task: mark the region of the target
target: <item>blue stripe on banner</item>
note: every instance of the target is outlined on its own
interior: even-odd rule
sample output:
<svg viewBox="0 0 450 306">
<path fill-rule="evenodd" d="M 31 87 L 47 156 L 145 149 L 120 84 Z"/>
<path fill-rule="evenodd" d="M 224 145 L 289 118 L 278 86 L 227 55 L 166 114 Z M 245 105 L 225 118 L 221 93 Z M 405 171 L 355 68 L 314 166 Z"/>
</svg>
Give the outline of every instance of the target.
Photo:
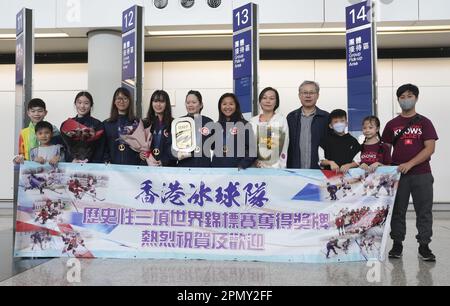
<svg viewBox="0 0 450 306">
<path fill-rule="evenodd" d="M 324 263 L 323 255 L 313 255 L 309 256 L 305 255 L 301 256 L 241 256 L 201 254 L 183 254 L 167 252 L 156 253 L 152 252 L 122 252 L 96 251 L 93 255 L 98 258 L 109 258 L 128 259 L 132 258 L 137 259 L 148 259 L 150 258 L 156 260 L 170 259 L 181 260 L 198 260 L 221 261 L 247 261 L 270 262 L 276 262 L 285 263 L 289 262 L 312 263 Z M 352 254 L 347 256 L 330 258 L 325 263 L 363 262 L 368 261 L 379 260 L 377 257 L 370 257 L 366 258 L 358 254 Z M 37 257 L 35 252 L 26 252 L 20 251 L 15 253 L 15 257 L 36 257 L 40 258 L 57 257 L 61 256 L 60 252 L 52 251 L 42 251 Z M 66 255 L 62 257 L 73 257 L 73 255 Z"/>
<path fill-rule="evenodd" d="M 110 234 L 118 225 L 101 225 L 83 224 L 83 214 L 81 213 L 72 213 L 71 218 L 71 220 L 70 224 L 90 230 L 97 232 L 106 234 Z"/>
</svg>

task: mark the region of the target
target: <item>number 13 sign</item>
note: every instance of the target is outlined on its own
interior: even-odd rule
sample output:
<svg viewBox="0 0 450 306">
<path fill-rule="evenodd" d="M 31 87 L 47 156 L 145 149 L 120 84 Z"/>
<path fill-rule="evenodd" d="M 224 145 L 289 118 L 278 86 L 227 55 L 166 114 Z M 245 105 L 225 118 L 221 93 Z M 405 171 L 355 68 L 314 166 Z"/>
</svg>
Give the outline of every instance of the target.
<svg viewBox="0 0 450 306">
<path fill-rule="evenodd" d="M 252 18 L 253 16 L 252 3 L 250 3 L 246 5 L 238 8 L 233 11 L 233 32 L 237 32 L 241 30 L 252 26 Z"/>
</svg>

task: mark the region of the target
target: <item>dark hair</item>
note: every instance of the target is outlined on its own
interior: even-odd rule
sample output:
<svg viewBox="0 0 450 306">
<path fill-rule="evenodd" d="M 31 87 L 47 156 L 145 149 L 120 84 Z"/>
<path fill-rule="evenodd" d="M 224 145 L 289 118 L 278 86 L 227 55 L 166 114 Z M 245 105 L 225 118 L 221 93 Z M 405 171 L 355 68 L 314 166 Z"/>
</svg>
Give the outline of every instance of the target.
<svg viewBox="0 0 450 306">
<path fill-rule="evenodd" d="M 419 95 L 419 89 L 416 85 L 410 84 L 405 84 L 401 86 L 400 86 L 397 91 L 396 93 L 397 97 L 398 98 L 407 91 L 408 91 L 412 92 L 417 98 Z"/>
<path fill-rule="evenodd" d="M 377 128 L 380 129 L 381 126 L 379 118 L 371 115 L 372 116 L 368 116 L 363 119 L 362 124 L 363 126 L 366 122 L 373 123 L 374 123 Z M 379 145 L 378 154 L 382 154 L 384 150 L 383 148 L 383 144 L 381 140 L 381 136 L 379 131 L 378 129 L 377 135 L 379 139 Z M 367 140 L 367 138 L 366 137 L 362 145 L 361 146 L 361 152 L 363 152 L 365 144 Z"/>
<path fill-rule="evenodd" d="M 196 96 L 196 97 L 199 101 L 201 105 L 200 112 L 200 114 L 203 109 L 203 102 L 201 93 L 199 91 L 191 90 L 187 93 L 186 98 L 186 100 L 189 95 L 193 95 Z"/>
<path fill-rule="evenodd" d="M 166 103 L 166 108 L 165 106 L 163 117 L 163 121 L 166 127 L 166 129 L 170 131 L 173 119 L 172 115 L 170 98 L 167 92 L 163 90 L 156 90 L 152 95 L 150 99 L 150 103 L 147 115 L 146 121 L 150 124 L 152 125 L 152 130 L 157 122 L 158 118 L 153 108 L 152 103 L 155 101 L 162 101 Z"/>
<path fill-rule="evenodd" d="M 35 133 L 36 133 L 41 130 L 45 129 L 49 129 L 52 134 L 53 132 L 53 125 L 46 121 L 39 121 L 35 126 Z"/>
<path fill-rule="evenodd" d="M 275 111 L 279 108 L 280 104 L 280 100 L 278 91 L 275 89 L 271 87 L 265 87 L 261 92 L 259 96 L 259 102 L 260 104 L 265 93 L 267 93 L 269 91 L 273 91 L 275 94 L 276 100 L 276 104 L 274 110 Z"/>
<path fill-rule="evenodd" d="M 77 99 L 83 96 L 84 97 L 86 97 L 90 102 L 90 104 L 91 110 L 94 104 L 93 98 L 91 94 L 89 92 L 85 91 L 80 91 L 76 96 L 74 100 L 74 104 L 76 104 Z M 91 115 L 91 111 L 90 110 L 88 114 L 89 116 Z"/>
<path fill-rule="evenodd" d="M 27 106 L 27 110 L 29 110 L 33 108 L 37 107 L 44 108 L 42 109 L 46 110 L 46 105 L 44 101 L 42 99 L 38 98 L 34 98 L 29 101 Z"/>
<path fill-rule="evenodd" d="M 329 116 L 329 123 L 330 125 L 333 119 L 341 118 L 345 118 L 347 121 L 347 114 L 345 110 L 340 109 L 336 109 L 332 111 Z"/>
<path fill-rule="evenodd" d="M 125 96 L 129 101 L 129 105 L 127 111 L 127 117 L 129 121 L 132 121 L 136 119 L 136 118 L 134 110 L 134 103 L 130 92 L 127 88 L 123 87 L 118 87 L 120 88 L 117 88 L 113 95 L 112 103 L 111 107 L 109 122 L 114 122 L 118 120 L 119 112 L 117 106 L 115 105 L 115 101 L 117 98 L 119 94 L 121 94 Z"/>
<path fill-rule="evenodd" d="M 219 122 L 226 122 L 227 120 L 226 116 L 222 113 L 221 109 L 221 105 L 224 99 L 227 98 L 231 98 L 235 101 L 236 109 L 234 113 L 230 119 L 233 122 L 237 122 L 241 121 L 242 122 L 246 122 L 242 114 L 239 101 L 236 95 L 232 93 L 224 93 L 220 98 L 218 103 L 219 117 Z"/>
</svg>

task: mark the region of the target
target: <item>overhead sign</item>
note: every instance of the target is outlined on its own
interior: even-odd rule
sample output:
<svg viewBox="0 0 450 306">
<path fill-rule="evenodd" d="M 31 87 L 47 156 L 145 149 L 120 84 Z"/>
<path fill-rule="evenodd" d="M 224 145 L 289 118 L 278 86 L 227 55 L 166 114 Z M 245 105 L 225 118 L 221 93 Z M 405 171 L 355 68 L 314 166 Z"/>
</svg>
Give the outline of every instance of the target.
<svg viewBox="0 0 450 306">
<path fill-rule="evenodd" d="M 258 107 L 258 66 L 259 58 L 258 5 L 250 3 L 233 10 L 233 76 L 234 92 L 240 101 L 241 109 L 245 117 L 248 119 L 257 113 Z"/>
<path fill-rule="evenodd" d="M 346 35 L 347 71 L 348 95 L 349 131 L 354 134 L 361 134 L 362 120 L 369 115 L 376 115 L 377 111 L 377 90 L 376 63 L 377 57 L 376 34 L 376 27 L 374 9 L 374 5 L 371 0 L 367 0 L 348 7 L 346 9 L 346 26 L 347 30 Z"/>
</svg>

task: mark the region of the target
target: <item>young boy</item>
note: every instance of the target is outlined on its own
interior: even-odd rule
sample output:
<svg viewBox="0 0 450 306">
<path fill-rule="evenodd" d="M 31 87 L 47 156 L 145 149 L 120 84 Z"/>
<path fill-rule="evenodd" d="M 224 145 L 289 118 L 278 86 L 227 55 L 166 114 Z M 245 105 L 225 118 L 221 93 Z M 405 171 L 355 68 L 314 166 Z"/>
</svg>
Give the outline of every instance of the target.
<svg viewBox="0 0 450 306">
<path fill-rule="evenodd" d="M 397 93 L 398 102 L 402 110 L 400 115 L 387 123 L 382 136 L 382 140 L 393 147 L 392 163 L 398 166 L 398 171 L 402 174 L 400 180 L 395 201 L 391 223 L 391 237 L 394 242 L 393 247 L 389 253 L 389 258 L 401 258 L 403 249 L 402 243 L 406 234 L 406 214 L 411 194 L 416 213 L 418 234 L 416 238 L 419 244 L 419 256 L 425 261 L 433 262 L 437 259 L 429 248 L 429 243 L 431 242 L 433 218 L 432 212 L 433 202 L 433 178 L 430 163 L 431 156 L 435 151 L 435 145 L 438 138 L 436 131 L 431 121 L 422 115 L 417 114 L 415 108 L 419 95 L 419 88 L 409 83 L 398 88 Z"/>
<path fill-rule="evenodd" d="M 43 121 L 47 113 L 45 102 L 41 99 L 35 98 L 28 103 L 27 108 L 27 114 L 30 120 L 29 126 L 21 130 L 19 137 L 19 154 L 13 159 L 15 164 L 21 163 L 25 160 L 30 160 L 30 150 L 38 145 L 35 132 L 35 125 L 39 122 Z M 53 136 L 52 143 L 61 143 L 58 141 L 59 133 L 57 128 L 53 126 Z"/>
<path fill-rule="evenodd" d="M 333 171 L 346 173 L 349 169 L 358 167 L 358 163 L 354 161 L 355 156 L 360 152 L 360 145 L 355 138 L 346 132 L 347 122 L 347 113 L 341 109 L 336 109 L 330 113 L 329 120 L 329 127 L 333 130 L 320 142 L 319 155 L 319 162 L 321 167 L 327 170 L 333 170 Z"/>
<path fill-rule="evenodd" d="M 56 166 L 58 162 L 63 158 L 60 144 L 52 145 L 51 142 L 53 135 L 53 126 L 49 122 L 45 121 L 41 121 L 36 124 L 35 128 L 36 138 L 40 145 L 30 150 L 30 160 L 43 164 L 47 162 L 52 166 Z"/>
</svg>

